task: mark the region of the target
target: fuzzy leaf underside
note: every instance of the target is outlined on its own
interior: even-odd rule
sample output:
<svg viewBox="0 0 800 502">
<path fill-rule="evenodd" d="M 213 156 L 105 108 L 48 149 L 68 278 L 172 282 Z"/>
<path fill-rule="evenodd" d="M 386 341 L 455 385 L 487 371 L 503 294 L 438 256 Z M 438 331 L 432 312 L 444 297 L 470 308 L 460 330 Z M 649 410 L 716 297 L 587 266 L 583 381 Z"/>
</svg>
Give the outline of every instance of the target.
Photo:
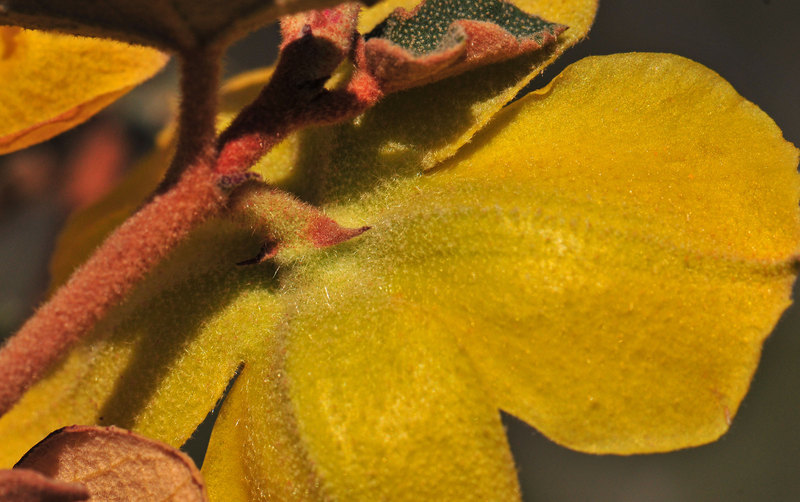
<svg viewBox="0 0 800 502">
<path fill-rule="evenodd" d="M 312 501 L 323 494 L 365 499 L 415 497 L 402 480 L 424 478 L 430 465 L 440 466 L 436 452 L 460 443 L 449 432 L 489 440 L 465 424 L 482 422 L 473 395 L 487 392 L 496 404 L 536 426 L 554 440 L 573 448 L 602 454 L 664 451 L 712 441 L 727 429 L 757 364 L 761 343 L 788 304 L 800 234 L 796 150 L 783 140 L 773 122 L 711 71 L 682 58 L 663 55 L 622 55 L 591 59 L 570 67 L 553 85 L 509 108 L 463 153 L 435 175 L 390 182 L 369 198 L 329 208 L 340 222 L 357 221 L 366 213 L 373 228 L 358 240 L 288 265 L 285 293 L 290 305 L 276 339 L 245 369 L 217 423 L 206 464 L 211 494 L 293 494 Z M 465 446 L 458 457 L 501 480 L 502 462 L 488 443 L 477 449 Z M 585 149 L 541 147 L 560 138 L 568 146 L 601 123 L 608 124 L 603 137 Z M 739 213 L 771 214 L 771 219 L 730 220 L 733 205 Z M 448 497 L 454 484 L 441 482 L 436 496 Z M 563 131 L 565 115 L 574 115 L 574 130 Z M 743 154 L 740 141 L 745 140 L 758 155 Z M 246 453 L 234 455 L 230 444 L 244 444 Z M 482 385 L 471 380 L 471 370 L 482 376 Z M 418 444 L 438 445 L 423 451 L 413 449 Z M 428 397 L 416 403 L 418 389 Z M 520 138 L 538 138 L 527 146 Z M 472 388 L 468 394 L 455 381 Z"/>
<path fill-rule="evenodd" d="M 484 485 L 514 498 L 513 473 L 495 410 L 499 406 L 531 423 L 558 442 L 585 451 L 626 453 L 667 450 L 711 441 L 727 428 L 757 363 L 761 343 L 788 302 L 798 244 L 796 150 L 783 141 L 773 122 L 712 72 L 685 59 L 661 55 L 624 55 L 590 59 L 570 67 L 550 86 L 510 106 L 456 158 L 433 174 L 390 178 L 351 202 L 325 206 L 343 226 L 372 225 L 370 232 L 331 249 L 279 255 L 276 263 L 247 268 L 233 265 L 259 248 L 258 236 L 220 220 L 209 222 L 169 260 L 50 377 L 39 384 L 0 423 L 0 433 L 22 447 L 65 422 L 114 422 L 176 445 L 182 443 L 209 410 L 240 362 L 245 366 L 217 423 L 206 464 L 210 492 L 228 500 L 290 490 L 312 500 L 324 495 L 366 499 L 415 497 L 403 479 L 420 479 L 441 463 L 438 451 L 463 460 L 465 466 L 418 487 L 427 496 L 457 494 L 464 467 L 471 465 L 505 487 Z M 328 129 L 335 137 L 354 136 L 341 149 L 315 151 L 343 164 L 353 155 L 368 156 L 372 130 L 344 125 Z M 575 140 L 606 124 L 596 143 Z M 480 486 L 465 485 L 466 491 L 481 495 Z"/>
<path fill-rule="evenodd" d="M 559 443 L 582 451 L 625 454 L 671 450 L 712 441 L 727 429 L 757 365 L 761 344 L 788 303 L 800 239 L 797 150 L 783 140 L 773 122 L 714 73 L 684 58 L 657 54 L 631 54 L 587 59 L 568 68 L 553 84 L 509 107 L 457 157 L 432 175 L 389 181 L 367 197 L 327 208 L 341 222 L 356 222 L 368 213 L 371 230 L 351 243 L 283 264 L 287 308 L 274 339 L 246 365 L 218 419 L 204 467 L 212 496 L 239 494 L 229 500 L 291 496 L 303 501 L 341 497 L 355 500 L 435 498 L 485 499 L 482 487 L 465 482 L 460 462 L 498 484 L 504 479 L 501 446 L 480 403 L 481 395 L 530 423 Z M 460 474 L 450 477 L 438 452 L 457 465 Z M 573 146 L 604 123 L 602 137 Z M 440 474 L 435 492 L 426 482 L 432 471 Z M 340 125 L 339 134 L 360 134 Z M 424 480 L 410 488 L 405 480 Z"/>
<path fill-rule="evenodd" d="M 566 50 L 585 37 L 593 21 L 597 6 L 597 0 L 571 0 L 555 2 L 548 0 L 520 0 L 514 4 L 525 12 L 530 12 L 556 23 L 570 27 L 555 43 L 542 50 L 507 61 L 481 67 L 469 72 L 422 87 L 390 95 L 364 115 L 364 125 L 375 129 L 374 150 L 384 153 L 378 158 L 361 158 L 353 169 L 370 169 L 370 162 L 374 161 L 388 169 L 396 169 L 403 165 L 424 169 L 431 168 L 454 154 L 530 81 Z M 329 199 L 342 195 L 350 189 L 346 184 L 335 186 L 327 180 L 325 164 L 309 165 L 301 157 L 298 169 L 298 178 L 307 169 L 315 169 L 316 187 L 311 187 L 305 195 L 314 200 Z M 412 10 L 419 2 L 415 0 L 394 0 L 379 3 L 361 14 L 358 31 L 366 34 L 398 8 Z M 329 148 L 328 139 L 309 138 L 318 148 Z"/>
</svg>

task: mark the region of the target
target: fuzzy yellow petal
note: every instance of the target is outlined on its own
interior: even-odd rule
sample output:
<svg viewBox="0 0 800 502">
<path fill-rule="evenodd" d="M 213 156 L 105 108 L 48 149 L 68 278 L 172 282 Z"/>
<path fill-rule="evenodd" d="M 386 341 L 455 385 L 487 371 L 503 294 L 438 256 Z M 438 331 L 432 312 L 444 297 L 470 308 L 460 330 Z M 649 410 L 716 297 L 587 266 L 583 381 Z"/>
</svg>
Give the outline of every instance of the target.
<svg viewBox="0 0 800 502">
<path fill-rule="evenodd" d="M 496 405 L 529 422 L 558 443 L 597 454 L 665 451 L 710 442 L 727 430 L 756 367 L 762 343 L 789 302 L 800 242 L 798 155 L 768 116 L 736 93 L 721 77 L 696 63 L 671 55 L 630 54 L 588 59 L 569 67 L 551 86 L 507 108 L 464 152 L 433 175 L 391 183 L 375 196 L 330 209 L 342 220 L 350 215 L 378 213 L 359 253 L 364 277 L 371 271 L 383 278 L 382 291 L 428 307 L 420 312 L 420 323 L 428 312 L 448 327 L 430 338 L 453 333 L 493 391 Z"/>
<path fill-rule="evenodd" d="M 472 366 L 445 331 L 438 319 L 402 298 L 387 296 L 374 275 L 363 276 L 362 264 L 344 251 L 340 260 L 335 252 L 316 269 L 314 259 L 298 275 L 285 278 L 290 287 L 283 293 L 294 300 L 286 312 L 291 316 L 279 339 L 265 339 L 265 352 L 249 360 L 225 403 L 212 436 L 204 470 L 212 500 L 514 500 L 519 498 L 516 475 L 498 412 Z"/>
<path fill-rule="evenodd" d="M 334 498 L 360 500 L 512 500 L 519 497 L 515 471 L 497 411 L 469 361 L 458 348 L 453 338 L 446 335 L 447 323 L 409 298 L 383 289 L 379 278 L 361 275 L 362 263 L 345 259 L 328 268 L 330 273 L 313 272 L 314 287 L 304 288 L 298 303 L 300 313 L 290 321 L 286 341 L 286 366 L 289 394 L 296 413 L 299 433 L 328 493 Z"/>
<path fill-rule="evenodd" d="M 288 375 L 284 368 L 284 342 L 282 337 L 265 331 L 259 348 L 251 354 L 224 403 L 214 427 L 202 471 L 207 483 L 210 501 L 246 502 L 265 499 L 270 500 L 312 501 L 324 500 L 324 489 L 297 431 L 297 420 L 287 387 Z"/>
<path fill-rule="evenodd" d="M 0 29 L 0 74 L 4 80 L 0 90 L 0 153 L 11 152 L 45 140 L 84 121 L 162 68 L 168 56 L 156 50 L 112 41 L 41 32 L 3 25 Z"/>
</svg>

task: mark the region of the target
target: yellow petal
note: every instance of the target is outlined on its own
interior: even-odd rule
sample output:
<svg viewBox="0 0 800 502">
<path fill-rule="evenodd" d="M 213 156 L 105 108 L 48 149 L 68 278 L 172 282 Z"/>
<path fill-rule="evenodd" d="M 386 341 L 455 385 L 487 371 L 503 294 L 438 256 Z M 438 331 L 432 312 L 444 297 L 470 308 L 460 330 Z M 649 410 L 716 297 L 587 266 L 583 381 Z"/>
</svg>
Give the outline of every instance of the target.
<svg viewBox="0 0 800 502">
<path fill-rule="evenodd" d="M 229 493 L 242 494 L 235 500 L 321 500 L 514 500 L 519 498 L 515 471 L 499 416 L 473 368 L 449 336 L 436 336 L 447 331 L 439 319 L 403 298 L 386 296 L 375 281 L 360 282 L 361 263 L 344 258 L 320 269 L 305 270 L 309 283 L 302 277 L 287 278 L 287 284 L 308 284 L 298 292 L 297 316 L 288 323 L 285 340 L 272 344 L 264 359 L 256 358 L 244 371 L 253 373 L 243 382 L 238 382 L 216 427 L 208 455 L 209 467 L 204 467 L 212 500 L 231 500 Z"/>
<path fill-rule="evenodd" d="M 301 158 L 297 169 L 314 179 L 314 185 L 303 190 L 308 197 L 318 201 L 328 201 L 342 199 L 372 187 L 376 179 L 432 168 L 453 155 L 534 77 L 567 49 L 585 37 L 593 20 L 597 5 L 596 0 L 572 0 L 556 2 L 545 0 L 524 0 L 514 3 L 523 10 L 552 22 L 564 24 L 570 27 L 551 48 L 505 62 L 491 65 L 433 84 L 390 95 L 352 124 L 311 132 L 304 136 L 309 149 L 334 152 L 329 159 L 323 155 Z M 363 12 L 358 30 L 365 33 L 397 7 L 412 9 L 416 1 L 382 2 Z"/>
<path fill-rule="evenodd" d="M 381 276 L 380 289 L 413 304 L 420 303 L 447 328 L 429 335 L 433 339 L 452 332 L 492 389 L 496 404 L 533 425 L 555 441 L 576 449 L 602 454 L 665 451 L 713 441 L 728 428 L 758 362 L 761 345 L 788 304 L 800 242 L 798 151 L 785 141 L 770 118 L 740 96 L 722 78 L 700 65 L 677 56 L 635 54 L 586 59 L 568 68 L 551 86 L 507 108 L 467 149 L 434 175 L 392 183 L 380 195 L 331 210 L 339 220 L 388 208 L 373 220 L 358 252 L 362 277 Z"/>
<path fill-rule="evenodd" d="M 303 290 L 302 299 L 311 298 L 309 304 L 300 303 L 301 314 L 291 321 L 286 344 L 286 370 L 289 376 L 289 393 L 296 411 L 299 433 L 307 445 L 308 453 L 332 498 L 355 500 L 513 500 L 519 497 L 515 470 L 498 413 L 472 367 L 451 337 L 446 336 L 446 322 L 400 295 L 384 295 L 376 282 L 364 284 L 357 280 L 341 283 L 343 268 L 330 273 L 328 285 L 323 277 L 312 290 Z M 358 275 L 362 264 L 350 262 L 350 278 Z M 370 288 L 366 294 L 358 294 L 366 286 Z"/>
<path fill-rule="evenodd" d="M 284 340 L 265 330 L 258 348 L 250 356 L 222 406 L 214 427 L 202 470 L 206 480 L 210 501 L 246 502 L 265 499 L 276 500 L 307 501 L 324 500 L 324 489 L 297 431 L 297 420 L 287 392 L 287 373 L 284 368 Z"/>
<path fill-rule="evenodd" d="M 84 121 L 162 68 L 168 56 L 155 50 L 111 41 L 47 33 L 13 27 L 0 27 L 0 74 L 3 78 L 3 85 L 0 89 L 0 153 L 11 152 L 45 140 Z"/>
</svg>

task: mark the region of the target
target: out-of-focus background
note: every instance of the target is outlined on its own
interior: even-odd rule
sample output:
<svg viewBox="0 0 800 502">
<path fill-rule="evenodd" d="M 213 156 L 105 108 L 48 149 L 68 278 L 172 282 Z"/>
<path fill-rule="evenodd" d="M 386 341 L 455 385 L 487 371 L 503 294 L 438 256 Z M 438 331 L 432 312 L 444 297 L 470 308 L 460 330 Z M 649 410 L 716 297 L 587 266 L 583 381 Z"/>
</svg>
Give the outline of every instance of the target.
<svg viewBox="0 0 800 502">
<path fill-rule="evenodd" d="M 673 453 L 627 457 L 585 455 L 561 448 L 515 418 L 504 417 L 526 501 L 800 501 L 800 307 L 794 306 L 786 314 L 765 345 L 761 365 L 729 433 L 715 444 Z M 174 109 L 175 71 L 175 64 L 82 126 L 41 145 L 0 158 L 0 338 L 12 333 L 40 302 L 47 284 L 47 262 L 57 231 L 69 213 L 98 199 L 153 143 L 155 136 Z M 800 144 L 800 0 L 602 0 L 596 22 L 588 40 L 572 50 L 533 84 L 540 87 L 568 64 L 585 56 L 634 51 L 671 52 L 694 59 L 719 72 L 744 96 L 759 105 L 782 129 L 787 140 Z M 277 30 L 270 26 L 239 42 L 228 54 L 226 71 L 228 75 L 270 63 L 276 55 Z M 202 440 L 191 445 L 202 450 Z"/>
</svg>

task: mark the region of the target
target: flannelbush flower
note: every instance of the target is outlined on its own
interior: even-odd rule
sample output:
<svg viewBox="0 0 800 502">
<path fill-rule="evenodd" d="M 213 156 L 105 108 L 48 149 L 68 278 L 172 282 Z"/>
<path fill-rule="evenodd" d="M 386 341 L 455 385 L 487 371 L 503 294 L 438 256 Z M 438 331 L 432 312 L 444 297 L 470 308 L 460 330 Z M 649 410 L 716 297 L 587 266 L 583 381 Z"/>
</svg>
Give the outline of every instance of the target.
<svg viewBox="0 0 800 502">
<path fill-rule="evenodd" d="M 270 184 L 315 205 L 344 228 L 371 228 L 346 242 L 322 248 L 288 236 L 269 261 L 238 267 L 262 248 L 264 222 L 289 221 L 282 235 L 303 230 L 263 187 L 233 197 L 228 212 L 205 221 L 37 385 L 0 422 L 4 462 L 9 463 L 49 431 L 70 423 L 115 424 L 176 446 L 184 443 L 238 373 L 215 426 L 203 470 L 211 499 L 514 500 L 520 494 L 498 409 L 514 414 L 560 444 L 584 452 L 625 454 L 666 451 L 712 442 L 728 429 L 757 364 L 762 343 L 789 302 L 800 245 L 798 154 L 771 119 L 710 69 L 676 55 L 628 54 L 588 58 L 569 67 L 546 86 L 504 107 L 541 68 L 589 30 L 596 2 L 521 1 L 520 7 L 569 28 L 550 49 L 389 96 L 352 121 L 293 133 L 253 168 Z M 168 138 L 119 190 L 98 207 L 72 217 L 53 260 L 56 283 L 85 257 L 86 250 L 153 191 L 170 155 Z M 264 70 L 236 79 L 223 91 L 221 126 L 266 83 L 273 70 Z M 380 4 L 363 13 L 359 32 L 366 33 L 398 3 Z"/>
</svg>

